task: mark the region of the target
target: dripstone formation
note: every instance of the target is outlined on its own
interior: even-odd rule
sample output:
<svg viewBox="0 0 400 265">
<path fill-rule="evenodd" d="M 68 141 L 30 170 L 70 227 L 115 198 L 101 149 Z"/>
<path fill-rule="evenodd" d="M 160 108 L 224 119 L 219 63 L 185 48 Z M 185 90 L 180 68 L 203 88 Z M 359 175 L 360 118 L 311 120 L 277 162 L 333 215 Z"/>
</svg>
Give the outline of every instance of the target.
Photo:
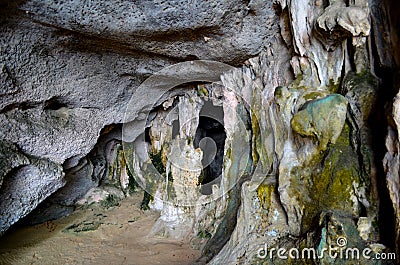
<svg viewBox="0 0 400 265">
<path fill-rule="evenodd" d="M 303 264 L 301 259 L 283 260 L 260 255 L 260 248 L 315 248 L 340 247 L 341 239 L 346 239 L 346 248 L 370 249 L 374 253 L 400 252 L 399 147 L 400 143 L 399 4 L 389 0 L 319 0 L 127 1 L 64 1 L 11 1 L 1 0 L 0 8 L 0 235 L 18 222 L 37 223 L 69 215 L 77 206 L 114 199 L 122 199 L 139 187 L 145 191 L 141 209 L 160 211 L 160 217 L 152 233 L 160 236 L 191 240 L 203 253 L 197 264 Z M 336 259 L 325 256 L 306 260 L 320 264 L 353 264 L 354 260 Z M 361 257 L 361 264 L 390 264 L 395 261 L 378 261 Z M 164 89 L 168 84 L 175 84 L 169 89 Z"/>
</svg>

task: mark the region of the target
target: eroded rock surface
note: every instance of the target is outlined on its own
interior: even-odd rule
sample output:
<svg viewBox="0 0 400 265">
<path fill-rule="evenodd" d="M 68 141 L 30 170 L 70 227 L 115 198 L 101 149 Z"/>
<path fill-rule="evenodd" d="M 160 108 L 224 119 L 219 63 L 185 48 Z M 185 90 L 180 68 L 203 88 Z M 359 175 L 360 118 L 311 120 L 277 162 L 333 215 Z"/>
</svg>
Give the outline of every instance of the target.
<svg viewBox="0 0 400 265">
<path fill-rule="evenodd" d="M 347 108 L 347 101 L 342 95 L 332 95 L 309 102 L 304 108 L 294 115 L 291 121 L 291 126 L 294 131 L 303 136 L 316 137 L 320 143 L 321 150 L 326 150 L 328 144 L 330 143 L 334 145 L 337 139 L 342 131 L 346 116 Z"/>
<path fill-rule="evenodd" d="M 56 2 L 40 1 L 29 1 L 20 7 L 34 20 L 60 28 L 102 39 L 118 42 L 131 49 L 171 57 L 183 59 L 211 59 L 226 62 L 241 62 L 245 58 L 258 54 L 269 39 L 268 33 L 275 19 L 271 3 L 262 1 L 189 1 L 185 0 L 169 1 L 138 1 L 134 2 L 121 0 L 116 2 L 90 1 L 60 1 Z"/>
<path fill-rule="evenodd" d="M 7 230 L 10 226 L 33 210 L 43 201 L 49 196 L 55 192 L 64 185 L 63 178 L 64 174 L 61 166 L 49 161 L 34 159 L 31 163 L 16 170 L 6 178 L 4 183 L 1 188 L 1 198 L 0 202 L 1 220 L 0 227 L 1 231 Z"/>
<path fill-rule="evenodd" d="M 27 221 L 35 223 L 69 214 L 76 206 L 95 203 L 110 207 L 139 188 L 146 190 L 140 208 L 160 211 L 160 217 L 151 231 L 153 235 L 191 240 L 193 246 L 204 251 L 198 264 L 286 264 L 285 260 L 263 258 L 258 255 L 261 247 L 313 247 L 317 249 L 336 244 L 345 237 L 348 247 L 369 248 L 375 253 L 398 251 L 400 230 L 399 189 L 399 110 L 398 89 L 397 22 L 392 3 L 372 1 L 274 1 L 111 1 L 28 1 L 19 2 L 1 1 L 0 52 L 0 234 L 32 211 Z M 324 257 L 314 262 L 331 263 L 331 258 Z M 187 62 L 195 59 L 219 61 Z M 362 260 L 363 264 L 375 264 L 370 260 Z"/>
</svg>

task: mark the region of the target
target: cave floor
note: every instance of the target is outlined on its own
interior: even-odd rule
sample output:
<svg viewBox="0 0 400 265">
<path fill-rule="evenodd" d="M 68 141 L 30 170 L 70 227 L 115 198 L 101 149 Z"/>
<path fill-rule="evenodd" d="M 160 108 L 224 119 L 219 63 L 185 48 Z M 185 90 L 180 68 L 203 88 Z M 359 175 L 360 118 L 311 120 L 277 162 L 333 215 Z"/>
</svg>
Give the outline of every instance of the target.
<svg viewBox="0 0 400 265">
<path fill-rule="evenodd" d="M 75 211 L 72 215 L 61 219 L 33 226 L 20 227 L 9 232 L 0 239 L 0 264 L 133 264 L 137 265 L 144 264 L 161 264 L 165 265 L 180 264 L 191 264 L 200 256 L 200 251 L 192 249 L 189 242 L 153 236 L 148 236 L 159 215 L 155 212 L 149 211 L 143 212 L 139 208 L 143 193 L 137 193 L 119 202 L 119 206 L 112 207 L 107 209 L 99 206 L 93 206 Z"/>
</svg>

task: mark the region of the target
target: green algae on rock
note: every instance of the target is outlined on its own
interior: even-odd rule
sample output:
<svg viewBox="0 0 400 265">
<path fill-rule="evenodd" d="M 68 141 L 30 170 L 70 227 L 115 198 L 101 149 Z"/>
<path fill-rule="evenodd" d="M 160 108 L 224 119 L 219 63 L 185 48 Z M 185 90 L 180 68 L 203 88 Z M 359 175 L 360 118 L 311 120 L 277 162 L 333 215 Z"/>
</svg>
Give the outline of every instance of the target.
<svg viewBox="0 0 400 265">
<path fill-rule="evenodd" d="M 294 115 L 291 121 L 291 126 L 294 131 L 303 136 L 316 137 L 319 142 L 321 150 L 326 150 L 328 144 L 335 144 L 335 143 L 341 132 L 346 118 L 347 108 L 348 103 L 346 98 L 338 94 L 333 94 L 323 98 L 307 102 L 299 112 Z"/>
</svg>

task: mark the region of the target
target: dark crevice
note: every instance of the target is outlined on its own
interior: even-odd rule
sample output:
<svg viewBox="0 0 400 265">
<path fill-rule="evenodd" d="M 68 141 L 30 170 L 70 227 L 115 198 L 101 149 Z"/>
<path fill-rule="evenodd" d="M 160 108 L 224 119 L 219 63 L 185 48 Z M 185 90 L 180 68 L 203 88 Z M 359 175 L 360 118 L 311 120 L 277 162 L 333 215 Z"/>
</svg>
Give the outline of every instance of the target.
<svg viewBox="0 0 400 265">
<path fill-rule="evenodd" d="M 343 86 L 344 78 L 346 74 L 346 59 L 344 55 L 342 66 L 340 78 L 339 77 L 338 91 L 335 92 L 338 93 L 344 96 L 345 96 L 346 93 L 343 92 L 345 91 L 341 91 Z"/>
<path fill-rule="evenodd" d="M 395 244 L 393 235 L 395 234 L 395 219 L 393 206 L 390 197 L 386 182 L 386 176 L 382 162 L 387 151 L 385 146 L 385 142 L 387 135 L 388 122 L 386 118 L 385 109 L 385 105 L 393 100 L 394 91 L 390 91 L 393 86 L 391 83 L 391 72 L 387 69 L 383 71 L 381 70 L 376 71 L 377 75 L 381 78 L 382 83 L 378 92 L 378 98 L 375 109 L 372 113 L 369 126 L 371 127 L 372 141 L 371 141 L 375 159 L 374 163 L 375 163 L 377 170 L 376 184 L 378 192 L 379 200 L 378 224 L 381 236 L 381 243 L 393 249 Z"/>
<path fill-rule="evenodd" d="M 388 49 L 392 49 L 395 47 L 384 47 L 391 44 L 379 38 L 383 36 L 379 33 L 377 34 L 374 30 L 380 27 L 376 25 L 387 25 L 389 21 L 380 21 L 388 18 L 379 16 L 380 12 L 384 12 L 383 7 L 376 7 L 372 9 L 374 13 L 373 16 L 374 20 L 371 34 L 372 42 L 370 49 L 373 57 L 374 66 L 374 71 L 376 75 L 380 80 L 377 103 L 369 121 L 372 135 L 372 146 L 375 156 L 375 164 L 377 168 L 377 185 L 379 200 L 378 225 L 380 230 L 381 242 L 393 250 L 396 244 L 395 239 L 395 218 L 393 206 L 387 186 L 385 173 L 382 162 L 387 151 L 385 145 L 385 141 L 388 134 L 387 130 L 390 123 L 391 114 L 387 115 L 387 106 L 393 106 L 393 99 L 397 93 L 396 85 L 394 82 L 394 77 L 396 73 L 394 69 L 393 61 L 385 62 L 381 62 L 386 58 L 381 58 L 378 50 L 384 51 Z"/>
<path fill-rule="evenodd" d="M 111 53 L 124 55 L 128 55 L 132 56 L 136 58 L 144 58 L 142 57 L 154 58 L 154 57 L 166 60 L 166 61 L 171 60 L 169 61 L 180 62 L 179 58 L 174 57 L 156 53 L 147 50 L 139 50 L 132 47 L 130 45 L 117 40 L 108 39 L 97 36 L 91 35 L 87 35 L 71 30 L 66 29 L 49 24 L 41 22 L 35 21 L 39 24 L 56 29 L 55 33 L 60 36 L 67 37 L 70 38 L 62 38 L 62 41 L 58 42 L 57 45 L 65 49 L 66 49 L 78 52 L 98 54 Z"/>
<path fill-rule="evenodd" d="M 65 185 L 49 196 L 42 202 L 28 215 L 19 222 L 25 225 L 32 225 L 46 222 L 52 220 L 58 219 L 70 215 L 76 208 L 76 202 L 85 196 L 90 189 L 104 185 L 115 185 L 115 181 L 109 179 L 110 171 L 113 161 L 110 160 L 114 151 L 120 147 L 122 124 L 111 124 L 106 126 L 101 130 L 100 135 L 95 146 L 86 156 L 81 158 L 77 157 L 72 157 L 66 160 L 63 165 Z"/>
<path fill-rule="evenodd" d="M 198 56 L 194 55 L 188 55 L 182 60 L 186 61 L 199 60 L 200 58 Z"/>
<path fill-rule="evenodd" d="M 202 194 L 209 195 L 212 193 L 212 184 L 219 184 L 222 171 L 223 159 L 226 134 L 223 125 L 220 121 L 206 116 L 200 116 L 199 123 L 194 142 L 194 147 L 202 149 L 203 155 L 202 161 L 203 169 L 199 182 L 201 185 L 201 190 Z M 222 107 L 219 107 L 222 111 Z"/>
<path fill-rule="evenodd" d="M 375 156 L 375 164 L 377 168 L 377 172 L 376 183 L 378 192 L 379 200 L 378 224 L 380 229 L 381 239 L 382 243 L 390 248 L 394 247 L 395 222 L 394 210 L 386 183 L 386 174 L 385 174 L 382 161 L 387 151 L 385 147 L 385 140 L 387 136 L 387 121 L 385 118 L 385 113 L 384 106 L 387 101 L 384 98 L 382 88 L 378 100 L 377 107 L 372 115 L 371 127 L 372 139 L 372 146 Z"/>
<path fill-rule="evenodd" d="M 55 25 L 32 19 L 35 23 L 55 29 L 56 34 L 60 36 L 68 37 L 70 38 L 63 38 L 56 44 L 65 49 L 85 53 L 93 53 L 97 54 L 114 53 L 125 55 L 129 55 L 138 58 L 148 57 L 151 58 L 158 58 L 177 63 L 182 61 L 204 59 L 195 54 L 178 55 L 168 54 L 151 49 L 151 43 L 158 42 L 168 45 L 172 43 L 191 42 L 199 42 L 204 41 L 204 37 L 213 37 L 218 38 L 223 35 L 218 32 L 218 27 L 210 27 L 200 28 L 196 30 L 191 29 L 186 31 L 176 32 L 161 32 L 160 34 L 148 37 L 144 36 L 132 36 L 132 42 L 130 43 L 125 40 L 118 39 L 117 37 L 79 32 L 72 29 L 66 29 Z M 239 53 L 227 62 L 234 66 L 240 66 L 248 59 L 256 55 L 256 54 Z M 139 39 L 142 43 L 147 43 L 147 45 L 136 44 Z"/>
<path fill-rule="evenodd" d="M 0 114 L 8 112 L 14 110 L 22 110 L 22 111 L 39 107 L 43 106 L 44 111 L 45 110 L 57 110 L 64 107 L 69 107 L 67 103 L 61 98 L 57 97 L 54 97 L 50 99 L 45 101 L 44 103 L 40 102 L 27 101 L 23 102 L 16 103 L 10 104 L 6 106 L 0 110 Z"/>
<path fill-rule="evenodd" d="M 145 137 L 144 135 L 145 139 L 145 143 L 146 142 L 148 143 L 151 144 L 150 129 L 150 127 L 146 127 L 145 130 L 145 135 L 144 133 Z"/>
<path fill-rule="evenodd" d="M 208 263 L 213 257 L 217 255 L 229 240 L 237 224 L 237 216 L 241 203 L 241 196 L 242 184 L 246 181 L 251 180 L 251 175 L 243 175 L 240 179 L 236 184 L 229 192 L 229 198 L 231 198 L 228 203 L 225 215 L 218 227 L 216 232 L 213 237 L 209 240 L 203 249 L 201 258 L 198 259 L 195 264 L 199 265 Z"/>
<path fill-rule="evenodd" d="M 194 54 L 190 54 L 179 56 L 170 55 L 153 51 L 146 45 L 141 49 L 141 45 L 137 45 L 135 40 L 139 40 L 144 43 L 159 42 L 165 43 L 166 46 L 170 43 L 204 41 L 204 36 L 213 36 L 216 38 L 223 35 L 218 32 L 218 27 L 208 27 L 196 29 L 197 30 L 190 29 L 186 31 L 176 32 L 162 32 L 149 37 L 145 36 L 132 36 L 132 44 L 131 44 L 112 36 L 100 35 L 79 32 L 71 29 L 67 29 L 47 23 L 33 19 L 34 22 L 44 26 L 56 29 L 56 35 L 65 36 L 70 38 L 62 38 L 62 40 L 56 44 L 66 49 L 86 53 L 94 53 L 98 54 L 111 53 L 117 53 L 125 55 L 130 55 L 138 58 L 145 57 L 154 58 L 154 57 L 177 63 L 181 61 L 203 59 Z M 246 54 L 244 58 L 242 54 L 239 54 L 228 63 L 239 66 L 253 56 Z"/>
<path fill-rule="evenodd" d="M 360 212 L 359 216 L 362 217 L 368 217 L 367 210 L 363 203 L 360 201 L 359 200 L 359 205 L 361 209 L 360 208 Z"/>
<path fill-rule="evenodd" d="M 236 227 L 237 223 L 239 210 L 242 202 L 242 198 L 241 195 L 243 183 L 250 180 L 254 171 L 254 161 L 252 161 L 252 141 L 250 138 L 249 145 L 249 159 L 246 166 L 245 172 L 243 175 L 239 176 L 237 182 L 229 192 L 227 197 L 229 198 L 226 209 L 226 212 L 221 222 L 218 226 L 215 233 L 210 240 L 209 239 L 202 251 L 202 256 L 193 264 L 201 265 L 206 264 L 213 259 L 222 249 L 229 240 Z M 242 105 L 237 109 L 240 114 L 241 112 L 246 128 L 252 136 L 253 134 L 251 124 L 250 110 L 246 106 Z"/>
<path fill-rule="evenodd" d="M 42 103 L 38 102 L 33 102 L 25 101 L 27 102 L 22 102 L 10 104 L 6 106 L 2 109 L 0 110 L 0 114 L 8 112 L 16 109 L 21 110 L 26 110 L 38 107 Z"/>
<path fill-rule="evenodd" d="M 25 12 L 19 9 L 19 6 L 23 5 L 28 0 L 0 0 L 0 18 L 1 20 L 6 19 L 8 19 L 13 16 L 20 15 L 25 15 Z"/>
<path fill-rule="evenodd" d="M 224 35 L 220 31 L 219 26 L 210 26 L 208 27 L 201 27 L 194 29 L 186 29 L 179 31 L 173 31 L 171 30 L 167 32 L 162 32 L 156 33 L 151 36 L 137 36 L 137 37 L 146 41 L 155 41 L 166 42 L 167 39 L 170 43 L 180 41 L 189 42 L 191 41 L 202 40 L 204 36 L 211 35 L 209 34 L 216 35 Z"/>
<path fill-rule="evenodd" d="M 350 63 L 351 71 L 355 72 L 356 71 L 356 67 L 354 59 L 355 57 L 355 53 L 354 48 L 352 44 L 352 39 L 353 38 L 349 37 L 346 42 L 347 46 L 348 55 Z"/>
<path fill-rule="evenodd" d="M 173 121 L 172 126 L 172 139 L 175 139 L 180 133 L 179 119 L 177 119 Z"/>
<path fill-rule="evenodd" d="M 44 103 L 44 110 L 57 110 L 64 107 L 67 107 L 67 104 L 63 102 L 64 101 L 60 98 L 54 97 L 48 100 Z"/>
</svg>

